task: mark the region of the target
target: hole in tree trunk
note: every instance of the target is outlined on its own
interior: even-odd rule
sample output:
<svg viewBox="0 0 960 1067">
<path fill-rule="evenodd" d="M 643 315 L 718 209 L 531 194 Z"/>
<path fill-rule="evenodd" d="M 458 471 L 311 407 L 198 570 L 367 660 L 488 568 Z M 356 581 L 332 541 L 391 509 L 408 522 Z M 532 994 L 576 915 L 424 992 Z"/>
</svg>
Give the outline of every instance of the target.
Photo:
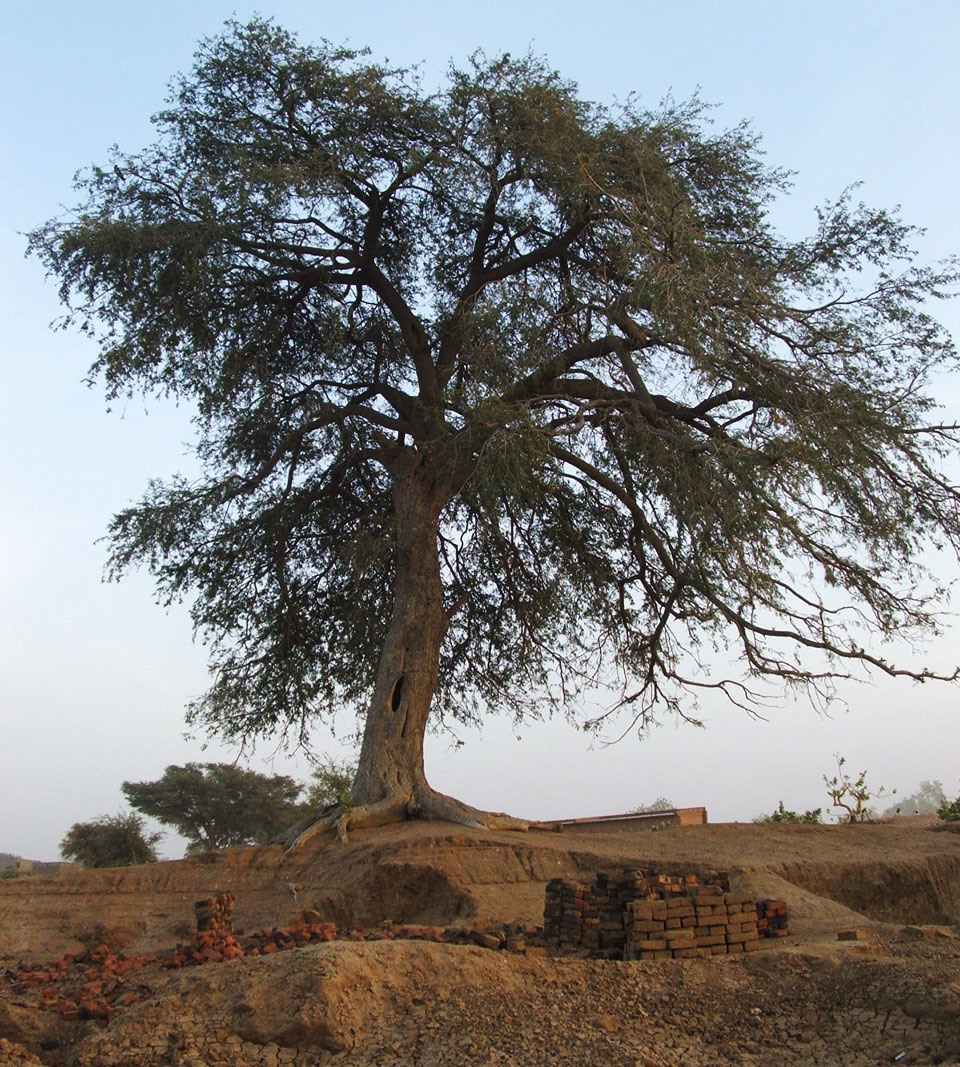
<svg viewBox="0 0 960 1067">
<path fill-rule="evenodd" d="M 401 675 L 395 683 L 391 695 L 391 707 L 393 712 L 398 711 L 402 700 L 403 676 Z"/>
</svg>

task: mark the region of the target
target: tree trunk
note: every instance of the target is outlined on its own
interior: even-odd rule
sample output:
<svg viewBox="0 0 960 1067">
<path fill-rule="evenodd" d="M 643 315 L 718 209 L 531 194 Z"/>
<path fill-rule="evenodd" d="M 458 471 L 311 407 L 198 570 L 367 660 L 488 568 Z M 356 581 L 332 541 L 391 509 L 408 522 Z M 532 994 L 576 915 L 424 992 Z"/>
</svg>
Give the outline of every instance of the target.
<svg viewBox="0 0 960 1067">
<path fill-rule="evenodd" d="M 397 473 L 393 490 L 397 541 L 393 613 L 380 660 L 373 694 L 368 709 L 357 777 L 354 783 L 352 801 L 355 806 L 383 806 L 385 816 L 402 817 L 415 813 L 418 798 L 427 789 L 423 765 L 423 741 L 438 676 L 440 650 L 449 625 L 444 605 L 437 544 L 439 515 L 447 497 L 421 462 Z"/>
<path fill-rule="evenodd" d="M 349 827 L 379 826 L 417 816 L 494 829 L 529 829 L 530 823 L 507 815 L 480 811 L 430 788 L 424 773 L 423 743 L 439 672 L 440 652 L 449 621 L 444 605 L 438 546 L 439 515 L 450 495 L 420 454 L 408 454 L 395 472 L 394 499 L 397 546 L 393 613 L 379 664 L 373 695 L 368 709 L 357 775 L 353 787 L 350 807 L 318 821 L 298 836 L 290 848 L 298 848 L 322 830 L 335 826 L 342 841 Z"/>
</svg>

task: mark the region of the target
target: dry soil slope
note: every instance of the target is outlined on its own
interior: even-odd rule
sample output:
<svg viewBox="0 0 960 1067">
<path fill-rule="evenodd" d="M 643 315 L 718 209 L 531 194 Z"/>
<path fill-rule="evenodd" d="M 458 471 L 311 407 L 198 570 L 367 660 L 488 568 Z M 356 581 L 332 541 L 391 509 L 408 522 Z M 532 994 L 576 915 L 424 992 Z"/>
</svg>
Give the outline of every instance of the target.
<svg viewBox="0 0 960 1067">
<path fill-rule="evenodd" d="M 537 921 L 542 913 L 544 883 L 554 876 L 591 878 L 600 869 L 652 866 L 672 871 L 730 870 L 737 888 L 754 888 L 758 895 L 783 895 L 794 910 L 796 932 L 819 913 L 832 921 L 838 904 L 883 922 L 960 923 L 960 834 L 934 831 L 935 820 L 922 818 L 853 827 L 728 824 L 672 828 L 664 832 L 484 833 L 417 822 L 355 834 L 346 846 L 325 839 L 287 857 L 279 847 L 241 849 L 141 867 L 99 871 L 64 870 L 56 875 L 0 882 L 0 958 L 51 958 L 96 941 L 109 940 L 114 948 L 142 952 L 167 946 L 190 935 L 194 900 L 230 889 L 237 897 L 236 925 L 249 929 L 285 921 L 308 906 L 341 924 L 374 924 L 384 919 L 436 925 L 511 920 Z"/>
<path fill-rule="evenodd" d="M 346 847 L 328 840 L 286 858 L 279 849 L 252 849 L 123 871 L 77 872 L 0 884 L 0 956 L 50 958 L 103 935 L 132 952 L 161 947 L 187 935 L 194 899 L 228 888 L 237 896 L 236 923 L 249 928 L 283 922 L 307 906 L 341 922 L 487 923 L 538 918 L 546 880 L 557 875 L 589 878 L 598 870 L 637 865 L 680 871 L 729 869 L 734 886 L 788 899 L 793 936 L 753 957 L 636 965 L 602 961 L 532 959 L 467 947 L 413 943 L 334 944 L 150 977 L 139 1002 L 102 1029 L 93 1024 L 57 1036 L 58 1045 L 46 1048 L 21 1017 L 17 1033 L 46 1064 L 113 1065 L 194 1064 L 294 1064 L 455 1063 L 877 1063 L 906 1052 L 905 1063 L 960 1063 L 960 943 L 932 928 L 902 932 L 904 924 L 955 923 L 960 919 L 960 835 L 932 831 L 930 819 L 861 827 L 713 826 L 615 834 L 484 834 L 415 823 L 356 835 Z M 869 931 L 868 942 L 837 943 L 837 927 L 854 924 Z M 0 1048 L 0 1064 L 14 1055 Z"/>
</svg>

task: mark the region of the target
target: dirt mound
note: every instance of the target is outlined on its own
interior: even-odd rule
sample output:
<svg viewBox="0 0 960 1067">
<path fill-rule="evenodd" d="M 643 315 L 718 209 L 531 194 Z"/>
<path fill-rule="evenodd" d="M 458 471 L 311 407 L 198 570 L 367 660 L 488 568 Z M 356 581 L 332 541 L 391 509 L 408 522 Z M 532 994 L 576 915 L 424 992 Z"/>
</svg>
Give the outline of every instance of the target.
<svg viewBox="0 0 960 1067">
<path fill-rule="evenodd" d="M 172 947 L 192 932 L 193 902 L 227 889 L 236 897 L 235 930 L 274 926 L 306 912 L 340 927 L 391 922 L 446 926 L 542 922 L 545 883 L 556 877 L 589 880 L 599 871 L 633 867 L 709 877 L 722 869 L 735 890 L 788 901 L 791 936 L 749 957 L 636 963 L 532 956 L 468 945 L 399 941 L 314 943 L 291 951 L 172 971 L 148 967 L 125 979 L 137 995 L 110 1019 L 69 1022 L 14 993 L 0 963 L 0 1062 L 67 1067 L 235 1064 L 262 1067 L 279 1065 L 424 1063 L 583 1064 L 852 1063 L 930 1063 L 960 1062 L 960 942 L 945 925 L 960 921 L 960 835 L 931 833 L 929 819 L 856 827 L 725 826 L 679 827 L 660 833 L 485 833 L 414 823 L 356 834 L 347 847 L 326 839 L 288 857 L 276 848 L 245 849 L 121 871 L 73 872 L 0 883 L 0 955 L 9 962 L 52 960 L 105 940 L 114 951 L 146 953 Z M 858 927 L 866 940 L 838 942 L 837 930 Z"/>
<path fill-rule="evenodd" d="M 313 1065 L 334 1062 L 359 1067 L 394 1063 L 603 1065 L 874 1063 L 895 1061 L 913 1063 L 955 1062 L 960 1053 L 960 958 L 938 962 L 946 980 L 930 986 L 928 960 L 897 960 L 889 955 L 836 960 L 772 951 L 716 965 L 713 961 L 678 961 L 640 966 L 620 963 L 516 958 L 471 947 L 381 942 L 372 944 L 313 946 L 295 953 L 179 972 L 157 983 L 152 996 L 101 1029 L 92 1029 L 67 1061 L 73 1067 L 155 1067 L 172 1064 Z"/>
</svg>

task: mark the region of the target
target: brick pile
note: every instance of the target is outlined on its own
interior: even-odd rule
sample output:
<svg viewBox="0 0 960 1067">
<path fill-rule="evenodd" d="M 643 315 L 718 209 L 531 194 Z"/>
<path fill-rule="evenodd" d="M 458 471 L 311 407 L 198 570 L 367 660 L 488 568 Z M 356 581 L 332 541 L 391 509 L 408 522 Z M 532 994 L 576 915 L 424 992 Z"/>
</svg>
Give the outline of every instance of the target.
<svg viewBox="0 0 960 1067">
<path fill-rule="evenodd" d="M 634 901 L 627 910 L 625 959 L 694 958 L 734 952 L 753 951 L 759 948 L 756 909 L 749 893 L 724 893 L 720 887 L 702 886 L 683 897 L 678 896 L 667 899 Z"/>
<path fill-rule="evenodd" d="M 629 869 L 619 874 L 599 873 L 591 884 L 557 878 L 547 884 L 544 912 L 544 938 L 548 947 L 563 952 L 575 952 L 595 958 L 626 959 L 700 958 L 711 955 L 757 951 L 761 936 L 787 936 L 787 910 L 784 901 L 765 900 L 756 903 L 749 893 L 730 893 L 728 875 L 715 872 L 707 877 L 703 885 L 698 875 L 668 875 Z"/>
<path fill-rule="evenodd" d="M 758 919 L 758 931 L 761 937 L 785 937 L 789 935 L 787 906 L 785 901 L 777 899 L 764 899 L 756 902 L 756 908 Z"/>
<path fill-rule="evenodd" d="M 69 954 L 52 963 L 25 963 L 0 973 L 0 993 L 8 990 L 21 1002 L 57 1014 L 70 1023 L 92 1020 L 106 1025 L 117 1011 L 136 1003 L 150 987 L 148 973 L 223 962 L 244 957 L 267 956 L 321 942 L 345 941 L 418 940 L 460 945 L 471 944 L 493 950 L 502 950 L 533 956 L 547 956 L 546 948 L 530 943 L 539 937 L 536 925 L 515 923 L 489 928 L 433 927 L 385 923 L 375 928 L 361 927 L 339 928 L 332 922 L 306 920 L 319 918 L 315 912 L 305 912 L 301 922 L 248 932 L 227 932 L 231 908 L 215 908 L 206 901 L 199 902 L 195 914 L 205 927 L 213 916 L 214 928 L 198 929 L 191 942 L 155 955 L 140 956 L 115 953 L 105 944 L 79 954 Z"/>
<path fill-rule="evenodd" d="M 232 933 L 232 920 L 235 902 L 234 894 L 228 891 L 212 897 L 197 901 L 194 906 L 197 932 L 204 932 L 209 931 L 226 935 Z"/>
<path fill-rule="evenodd" d="M 51 965 L 29 964 L 5 972 L 14 994 L 22 997 L 32 992 L 40 1009 L 56 1012 L 66 1021 L 96 1020 L 107 1023 L 118 1008 L 126 1007 L 139 999 L 131 987 L 130 975 L 161 962 L 157 956 L 131 957 L 113 953 L 105 944 L 96 948 L 78 955 L 66 955 Z"/>
<path fill-rule="evenodd" d="M 142 984 L 147 972 L 224 962 L 246 956 L 269 955 L 324 941 L 424 940 L 449 944 L 465 944 L 541 957 L 558 951 L 583 953 L 598 958 L 635 959 L 682 958 L 756 949 L 759 936 L 782 937 L 788 933 L 786 903 L 778 900 L 753 901 L 748 894 L 731 894 L 725 875 L 713 875 L 704 886 L 693 874 L 681 877 L 631 870 L 616 874 L 601 874 L 590 884 L 557 879 L 547 884 L 544 927 L 518 923 L 482 928 L 412 926 L 385 922 L 375 928 L 340 928 L 308 910 L 293 924 L 248 932 L 232 931 L 233 895 L 225 893 L 196 902 L 197 932 L 191 942 L 152 956 L 124 956 L 105 945 L 46 964 L 24 964 L 0 974 L 0 992 L 7 988 L 17 997 L 71 1021 L 109 1022 L 116 1011 L 137 1002 L 150 986 Z"/>
<path fill-rule="evenodd" d="M 584 941 L 584 926 L 585 918 L 590 925 L 592 937 L 597 924 L 596 909 L 592 901 L 593 887 L 587 884 L 575 883 L 558 879 L 548 885 L 547 900 L 545 907 L 545 926 L 549 923 L 553 937 L 561 949 L 577 947 Z"/>
</svg>

